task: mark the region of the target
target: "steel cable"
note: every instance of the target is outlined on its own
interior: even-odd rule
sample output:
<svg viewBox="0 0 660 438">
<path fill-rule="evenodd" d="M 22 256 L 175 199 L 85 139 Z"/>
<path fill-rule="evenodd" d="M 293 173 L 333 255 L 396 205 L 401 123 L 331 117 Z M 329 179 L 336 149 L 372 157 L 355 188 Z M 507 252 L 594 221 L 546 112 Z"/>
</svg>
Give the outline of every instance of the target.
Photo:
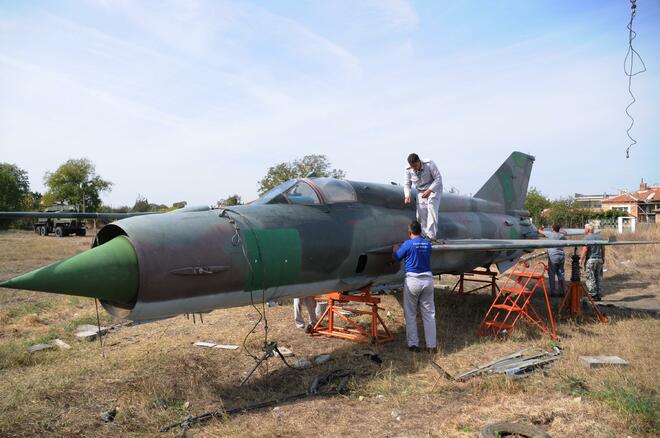
<svg viewBox="0 0 660 438">
<path fill-rule="evenodd" d="M 637 75 L 646 71 L 645 63 L 637 51 L 633 48 L 633 40 L 636 38 L 637 34 L 633 29 L 633 22 L 636 15 L 636 0 L 630 0 L 631 4 L 631 16 L 627 28 L 629 31 L 629 42 L 628 49 L 624 61 L 624 72 L 628 78 L 628 92 L 632 99 L 626 108 L 625 111 L 630 120 L 630 124 L 626 131 L 626 133 L 631 143 L 629 145 L 626 149 L 626 158 L 629 158 L 629 152 L 632 147 L 637 144 L 636 139 L 632 137 L 631 132 L 635 121 L 629 110 L 636 101 L 636 99 L 632 91 L 632 77 Z M 634 71 L 634 62 L 635 56 L 638 58 L 642 66 L 638 71 Z M 628 69 L 628 61 L 630 65 Z"/>
</svg>

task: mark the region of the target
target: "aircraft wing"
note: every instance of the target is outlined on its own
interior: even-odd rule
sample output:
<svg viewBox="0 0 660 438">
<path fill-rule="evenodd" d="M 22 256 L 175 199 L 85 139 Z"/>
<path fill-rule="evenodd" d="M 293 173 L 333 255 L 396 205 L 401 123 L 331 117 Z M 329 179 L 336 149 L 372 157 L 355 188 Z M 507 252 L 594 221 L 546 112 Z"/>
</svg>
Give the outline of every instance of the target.
<svg viewBox="0 0 660 438">
<path fill-rule="evenodd" d="M 592 245 L 628 245 L 651 244 L 660 244 L 660 241 L 629 241 L 603 240 L 553 240 L 545 239 L 541 240 L 523 239 L 458 239 L 456 240 L 446 240 L 435 242 L 432 244 L 433 251 L 491 251 L 524 250 L 531 251 L 537 249 L 555 248 L 564 247 L 576 247 Z M 377 248 L 367 252 L 372 253 L 392 253 L 392 246 Z"/>
<path fill-rule="evenodd" d="M 656 244 L 660 243 L 660 241 L 627 241 L 605 240 L 551 240 L 547 239 L 543 240 L 515 239 L 498 240 L 494 239 L 467 239 L 463 240 L 447 240 L 432 244 L 433 251 L 492 251 L 515 250 L 529 250 L 565 247 L 577 247 L 593 245 L 625 245 Z"/>
<path fill-rule="evenodd" d="M 84 213 L 78 212 L 0 212 L 0 218 L 22 218 L 26 217 L 35 218 L 69 218 L 92 219 L 106 219 L 110 220 L 121 219 L 135 216 L 153 214 L 161 214 L 156 212 L 144 212 L 122 213 L 100 212 L 88 212 Z"/>
</svg>

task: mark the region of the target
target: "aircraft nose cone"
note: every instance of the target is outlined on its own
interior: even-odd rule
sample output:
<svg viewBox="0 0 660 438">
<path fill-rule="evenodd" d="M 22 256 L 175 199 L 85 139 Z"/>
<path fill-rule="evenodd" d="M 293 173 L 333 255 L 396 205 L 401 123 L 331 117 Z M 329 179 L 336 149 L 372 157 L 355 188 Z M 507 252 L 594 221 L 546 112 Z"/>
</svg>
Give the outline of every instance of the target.
<svg viewBox="0 0 660 438">
<path fill-rule="evenodd" d="M 103 299 L 118 303 L 125 304 L 132 302 L 137 294 L 139 283 L 139 271 L 136 253 L 130 241 L 124 236 L 119 236 L 106 243 L 74 256 L 0 283 L 0 287 L 58 293 Z"/>
</svg>

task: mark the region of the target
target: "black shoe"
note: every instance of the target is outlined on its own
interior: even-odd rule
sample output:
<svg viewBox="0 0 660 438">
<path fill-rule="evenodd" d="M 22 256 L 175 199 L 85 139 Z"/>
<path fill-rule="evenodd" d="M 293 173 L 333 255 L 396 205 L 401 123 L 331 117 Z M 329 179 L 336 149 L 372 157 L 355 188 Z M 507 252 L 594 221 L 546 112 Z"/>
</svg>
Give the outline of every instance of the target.
<svg viewBox="0 0 660 438">
<path fill-rule="evenodd" d="M 600 294 L 595 294 L 591 296 L 592 300 L 597 301 L 602 301 L 603 296 Z"/>
<path fill-rule="evenodd" d="M 432 347 L 434 348 L 427 348 L 426 351 L 431 354 L 436 354 L 438 351 L 436 347 Z"/>
<path fill-rule="evenodd" d="M 414 346 L 409 346 L 408 349 L 410 351 L 416 353 L 420 352 L 420 348 L 416 345 L 412 345 Z"/>
</svg>

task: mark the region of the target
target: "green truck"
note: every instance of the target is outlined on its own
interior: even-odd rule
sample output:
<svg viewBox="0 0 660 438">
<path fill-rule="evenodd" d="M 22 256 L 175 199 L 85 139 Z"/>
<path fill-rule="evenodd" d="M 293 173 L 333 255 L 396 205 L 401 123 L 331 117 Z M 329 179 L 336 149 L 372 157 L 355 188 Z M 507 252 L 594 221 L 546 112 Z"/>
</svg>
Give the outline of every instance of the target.
<svg viewBox="0 0 660 438">
<path fill-rule="evenodd" d="M 34 232 L 42 236 L 46 236 L 53 233 L 58 237 L 68 236 L 74 234 L 78 236 L 86 236 L 86 231 L 85 224 L 78 218 L 62 218 L 51 217 L 47 218 L 39 218 L 34 225 Z M 69 205 L 59 204 L 47 207 L 44 211 L 46 213 L 56 213 L 60 212 L 69 214 L 72 213 L 78 213 L 78 208 L 74 205 Z"/>
</svg>

